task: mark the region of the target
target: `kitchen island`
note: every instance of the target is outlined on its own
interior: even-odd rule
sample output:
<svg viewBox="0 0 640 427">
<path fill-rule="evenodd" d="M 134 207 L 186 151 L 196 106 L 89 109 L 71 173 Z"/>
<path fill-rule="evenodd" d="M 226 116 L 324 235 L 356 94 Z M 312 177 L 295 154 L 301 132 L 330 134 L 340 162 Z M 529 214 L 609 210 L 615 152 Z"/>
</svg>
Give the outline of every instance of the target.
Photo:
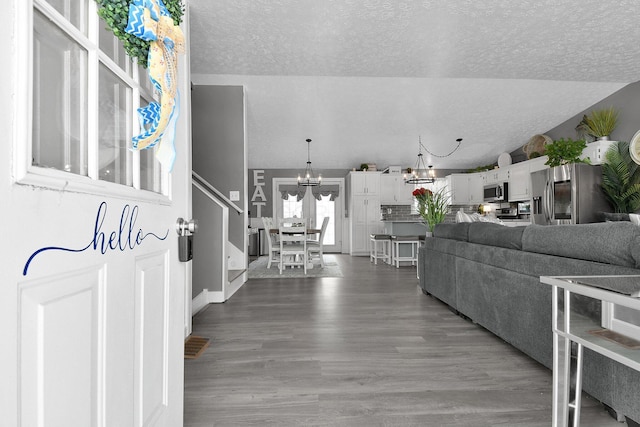
<svg viewBox="0 0 640 427">
<path fill-rule="evenodd" d="M 383 232 L 386 234 L 400 236 L 424 236 L 428 228 L 422 221 L 416 219 L 414 220 L 381 220 Z"/>
</svg>

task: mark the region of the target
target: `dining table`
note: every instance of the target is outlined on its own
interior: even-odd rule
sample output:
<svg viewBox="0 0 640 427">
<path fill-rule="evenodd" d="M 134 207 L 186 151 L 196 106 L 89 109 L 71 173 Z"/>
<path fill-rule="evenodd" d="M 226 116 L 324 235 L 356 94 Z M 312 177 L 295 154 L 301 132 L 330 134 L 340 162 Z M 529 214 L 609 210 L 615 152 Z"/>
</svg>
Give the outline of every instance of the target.
<svg viewBox="0 0 640 427">
<path fill-rule="evenodd" d="M 307 229 L 306 232 L 307 235 L 317 235 L 321 234 L 321 229 Z M 269 229 L 269 234 L 273 234 L 276 235 L 280 233 L 280 230 L 277 228 L 273 228 Z M 307 269 L 313 269 L 313 263 L 308 261 L 307 265 Z M 293 234 L 295 233 L 290 233 L 284 232 L 287 234 Z"/>
<path fill-rule="evenodd" d="M 307 229 L 306 231 L 307 235 L 312 235 L 319 234 L 321 233 L 321 229 Z M 271 228 L 273 229 L 269 229 L 269 233 L 272 234 L 279 234 L 279 229 L 277 228 Z M 288 233 L 291 234 L 293 233 Z"/>
</svg>

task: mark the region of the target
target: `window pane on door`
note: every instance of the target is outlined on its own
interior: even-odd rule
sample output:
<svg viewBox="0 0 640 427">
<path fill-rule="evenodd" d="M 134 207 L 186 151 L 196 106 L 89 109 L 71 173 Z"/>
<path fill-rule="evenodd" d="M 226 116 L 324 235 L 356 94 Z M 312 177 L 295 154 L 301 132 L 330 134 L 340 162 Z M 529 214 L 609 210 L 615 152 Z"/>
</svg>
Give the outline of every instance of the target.
<svg viewBox="0 0 640 427">
<path fill-rule="evenodd" d="M 123 70 L 131 77 L 133 68 L 130 57 L 126 53 L 124 49 L 124 45 L 122 41 L 113 35 L 113 34 L 102 21 L 100 21 L 99 32 L 99 40 L 100 50 L 106 54 L 110 58 Z"/>
<path fill-rule="evenodd" d="M 68 21 L 86 35 L 87 23 L 87 0 L 47 0 L 45 1 L 58 11 Z"/>
<path fill-rule="evenodd" d="M 297 201 L 297 196 L 287 195 L 287 199 L 283 199 L 283 218 L 290 218 L 294 217 L 301 218 L 303 217 L 303 201 Z"/>
<path fill-rule="evenodd" d="M 335 202 L 330 200 L 330 196 L 321 196 L 321 200 L 316 200 L 316 226 L 319 227 L 321 226 L 325 217 L 330 217 L 323 240 L 323 244 L 330 245 L 335 245 Z"/>
<path fill-rule="evenodd" d="M 155 149 L 146 149 L 140 151 L 140 188 L 144 190 L 154 191 L 159 193 L 161 191 L 160 184 L 160 165 L 155 156 Z"/>
<path fill-rule="evenodd" d="M 47 167 L 87 176 L 87 157 L 86 153 L 87 139 L 87 52 L 55 26 L 38 11 L 34 11 L 34 58 L 33 81 L 32 163 L 36 166 Z"/>
<path fill-rule="evenodd" d="M 99 178 L 102 180 L 132 186 L 132 154 L 129 149 L 130 139 L 132 132 L 132 120 L 131 107 L 132 89 L 101 63 L 99 75 L 99 151 L 98 155 L 99 171 Z"/>
</svg>

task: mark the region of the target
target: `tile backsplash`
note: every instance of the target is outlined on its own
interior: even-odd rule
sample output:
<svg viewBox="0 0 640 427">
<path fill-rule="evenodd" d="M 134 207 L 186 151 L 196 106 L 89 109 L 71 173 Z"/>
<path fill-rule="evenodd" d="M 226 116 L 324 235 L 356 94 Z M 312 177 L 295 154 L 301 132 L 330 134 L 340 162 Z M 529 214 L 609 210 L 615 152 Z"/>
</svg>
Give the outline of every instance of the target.
<svg viewBox="0 0 640 427">
<path fill-rule="evenodd" d="M 421 221 L 420 217 L 417 213 L 412 205 L 381 205 L 381 219 L 384 221 Z M 455 222 L 455 217 L 457 212 L 462 209 L 464 212 L 470 214 L 478 211 L 478 205 L 450 205 L 450 211 L 446 216 L 444 222 Z"/>
<path fill-rule="evenodd" d="M 381 217 L 383 221 L 420 221 L 420 217 L 414 209 L 412 205 L 381 205 Z"/>
</svg>

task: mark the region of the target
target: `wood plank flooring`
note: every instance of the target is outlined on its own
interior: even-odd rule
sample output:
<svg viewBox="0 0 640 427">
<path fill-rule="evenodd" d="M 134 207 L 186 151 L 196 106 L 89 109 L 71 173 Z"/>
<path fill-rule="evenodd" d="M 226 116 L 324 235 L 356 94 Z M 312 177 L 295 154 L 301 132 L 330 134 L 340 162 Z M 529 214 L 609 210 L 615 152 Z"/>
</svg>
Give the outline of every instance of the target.
<svg viewBox="0 0 640 427">
<path fill-rule="evenodd" d="M 344 278 L 269 279 L 249 280 L 227 303 L 211 305 L 194 317 L 193 334 L 210 338 L 212 344 L 199 359 L 185 361 L 185 427 L 235 426 L 515 426 L 548 427 L 551 423 L 551 372 L 490 333 L 452 313 L 443 303 L 420 292 L 414 268 L 371 264 L 367 258 L 342 255 L 328 255 L 341 266 Z M 625 426 L 616 421 L 594 399 L 584 398 L 582 408 L 582 426 Z"/>
</svg>

